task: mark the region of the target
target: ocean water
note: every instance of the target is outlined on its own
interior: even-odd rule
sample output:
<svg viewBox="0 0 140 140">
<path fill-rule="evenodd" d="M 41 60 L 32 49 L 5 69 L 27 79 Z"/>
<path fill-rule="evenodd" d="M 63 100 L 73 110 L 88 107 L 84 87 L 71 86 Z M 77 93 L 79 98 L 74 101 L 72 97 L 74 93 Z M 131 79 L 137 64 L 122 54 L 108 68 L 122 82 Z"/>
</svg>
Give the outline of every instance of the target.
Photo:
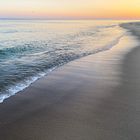
<svg viewBox="0 0 140 140">
<path fill-rule="evenodd" d="M 120 40 L 127 32 L 126 30 L 121 28 L 119 25 L 122 21 L 67 21 L 60 20 L 62 21 L 32 20 L 1 20 L 0 23 L 0 102 L 2 102 L 7 98 L 13 95 L 27 87 L 32 83 L 43 76 L 50 73 L 53 70 L 60 66 L 65 64 L 70 61 L 89 55 L 93 54 L 110 49 L 117 44 Z"/>
</svg>

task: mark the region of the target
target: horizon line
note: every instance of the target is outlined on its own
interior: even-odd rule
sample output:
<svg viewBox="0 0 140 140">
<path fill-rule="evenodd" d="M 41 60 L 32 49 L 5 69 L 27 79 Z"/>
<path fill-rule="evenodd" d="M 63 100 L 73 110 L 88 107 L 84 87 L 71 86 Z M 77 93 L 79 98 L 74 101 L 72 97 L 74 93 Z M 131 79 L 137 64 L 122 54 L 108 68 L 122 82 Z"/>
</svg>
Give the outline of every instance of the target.
<svg viewBox="0 0 140 140">
<path fill-rule="evenodd" d="M 140 20 L 140 18 L 134 18 L 136 19 L 132 18 L 13 18 L 15 17 L 11 18 L 5 17 L 7 18 L 0 17 L 0 20 Z"/>
</svg>

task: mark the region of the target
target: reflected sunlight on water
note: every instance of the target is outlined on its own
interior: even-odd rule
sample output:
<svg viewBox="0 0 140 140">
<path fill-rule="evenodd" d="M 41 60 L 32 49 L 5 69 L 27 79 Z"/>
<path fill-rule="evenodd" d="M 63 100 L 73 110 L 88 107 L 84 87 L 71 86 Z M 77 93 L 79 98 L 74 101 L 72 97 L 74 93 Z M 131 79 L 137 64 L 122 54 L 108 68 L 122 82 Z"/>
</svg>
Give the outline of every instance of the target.
<svg viewBox="0 0 140 140">
<path fill-rule="evenodd" d="M 55 68 L 66 63 L 75 59 L 102 51 L 107 50 L 118 44 L 121 38 L 126 35 L 126 30 L 122 29 L 118 24 L 124 21 L 47 21 L 43 20 L 33 21 L 31 20 L 27 21 L 18 20 L 20 21 L 0 21 L 0 66 L 0 95 L 1 101 L 6 98 L 12 95 L 28 86 L 33 82 Z"/>
</svg>

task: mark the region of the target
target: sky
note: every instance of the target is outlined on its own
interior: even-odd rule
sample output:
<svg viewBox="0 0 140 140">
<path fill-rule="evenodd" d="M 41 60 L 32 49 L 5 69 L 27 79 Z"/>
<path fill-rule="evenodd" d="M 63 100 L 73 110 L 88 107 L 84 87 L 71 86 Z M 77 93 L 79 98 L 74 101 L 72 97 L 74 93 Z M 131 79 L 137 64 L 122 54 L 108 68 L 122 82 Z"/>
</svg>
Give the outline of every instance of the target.
<svg viewBox="0 0 140 140">
<path fill-rule="evenodd" d="M 140 0 L 0 0 L 0 18 L 37 18 L 56 19 L 106 19 L 140 19 Z"/>
</svg>

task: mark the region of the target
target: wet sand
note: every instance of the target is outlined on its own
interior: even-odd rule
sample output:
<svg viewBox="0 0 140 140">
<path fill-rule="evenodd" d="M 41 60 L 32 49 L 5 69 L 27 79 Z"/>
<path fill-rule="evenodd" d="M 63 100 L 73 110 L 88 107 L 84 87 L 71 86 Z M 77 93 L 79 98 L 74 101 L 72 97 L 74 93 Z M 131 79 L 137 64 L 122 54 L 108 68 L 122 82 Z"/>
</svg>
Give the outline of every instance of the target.
<svg viewBox="0 0 140 140">
<path fill-rule="evenodd" d="M 126 37 L 121 39 L 120 43 L 111 49 L 103 52 L 76 60 L 65 65 L 57 69 L 47 76 L 39 80 L 20 93 L 8 99 L 1 104 L 0 105 L 0 140 L 139 140 L 140 138 L 140 65 L 140 48 L 139 46 L 133 49 L 133 43 Z M 125 25 L 125 28 L 130 28 L 130 26 Z"/>
</svg>

